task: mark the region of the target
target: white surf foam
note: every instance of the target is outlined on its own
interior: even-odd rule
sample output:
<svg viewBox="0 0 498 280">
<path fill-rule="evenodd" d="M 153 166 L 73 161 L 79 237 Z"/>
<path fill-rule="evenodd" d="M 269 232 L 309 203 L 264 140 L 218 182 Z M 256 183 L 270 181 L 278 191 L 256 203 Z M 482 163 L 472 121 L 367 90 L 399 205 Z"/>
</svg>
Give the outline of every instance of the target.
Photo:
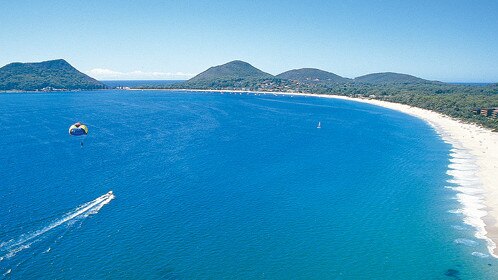
<svg viewBox="0 0 498 280">
<path fill-rule="evenodd" d="M 9 240 L 10 241 L 0 243 L 0 250 L 4 255 L 0 257 L 0 261 L 11 258 L 20 252 L 31 247 L 32 244 L 39 240 L 43 235 L 52 230 L 63 225 L 74 223 L 75 220 L 82 219 L 97 213 L 102 207 L 110 202 L 115 197 L 113 193 L 109 192 L 89 202 L 83 204 L 71 211 L 63 215 L 61 218 L 54 221 L 40 229 L 35 231 L 24 234 L 17 238 Z"/>
<path fill-rule="evenodd" d="M 479 195 L 483 194 L 483 190 L 479 188 L 473 187 L 463 187 L 457 186 L 459 187 L 446 187 L 453 190 L 459 193 L 467 194 L 472 195 Z"/>
<path fill-rule="evenodd" d="M 476 241 L 469 239 L 461 238 L 457 238 L 459 239 L 455 239 L 454 242 L 458 244 L 462 244 L 470 247 L 476 246 L 478 243 Z"/>
<path fill-rule="evenodd" d="M 477 175 L 478 169 L 473 156 L 466 150 L 459 147 L 458 143 L 449 142 L 455 147 L 451 149 L 450 157 L 447 174 L 453 177 L 447 182 L 456 185 L 448 187 L 457 192 L 455 197 L 459 202 L 462 207 L 456 210 L 450 210 L 449 212 L 463 215 L 463 222 L 468 225 L 472 226 L 475 230 L 474 236 L 479 239 L 485 240 L 489 251 L 492 256 L 496 257 L 493 252 L 497 245 L 491 239 L 486 236 L 487 232 L 485 228 L 485 224 L 483 219 L 487 214 L 486 208 L 484 201 L 482 185 Z M 465 239 L 457 239 L 454 243 L 471 244 Z"/>
<path fill-rule="evenodd" d="M 465 171 L 475 171 L 477 167 L 476 166 L 475 164 L 469 163 L 467 163 L 463 162 L 468 160 L 463 160 L 459 162 L 454 162 L 448 165 L 448 166 L 450 169 L 451 170 L 455 170 L 457 169 Z"/>
<path fill-rule="evenodd" d="M 458 225 L 453 225 L 452 227 L 457 230 L 463 231 L 467 229 L 466 228 L 462 226 Z"/>
<path fill-rule="evenodd" d="M 446 181 L 449 183 L 454 184 L 458 186 L 462 186 L 467 187 L 477 188 L 482 190 L 481 184 L 479 180 L 475 179 L 451 179 Z"/>
<path fill-rule="evenodd" d="M 476 167 L 476 166 L 473 160 L 468 158 L 459 158 L 453 157 L 448 160 L 452 163 L 466 164 L 470 164 Z M 454 154 L 452 155 L 456 155 L 458 154 Z"/>
<path fill-rule="evenodd" d="M 473 170 L 457 169 L 449 169 L 447 172 L 448 175 L 458 178 L 473 178 L 475 175 L 476 177 L 477 170 Z M 458 166 L 454 168 L 460 168 L 458 164 Z"/>
<path fill-rule="evenodd" d="M 489 255 L 484 253 L 478 252 L 472 252 L 471 254 L 474 256 L 481 258 L 488 258 L 489 256 Z"/>
</svg>

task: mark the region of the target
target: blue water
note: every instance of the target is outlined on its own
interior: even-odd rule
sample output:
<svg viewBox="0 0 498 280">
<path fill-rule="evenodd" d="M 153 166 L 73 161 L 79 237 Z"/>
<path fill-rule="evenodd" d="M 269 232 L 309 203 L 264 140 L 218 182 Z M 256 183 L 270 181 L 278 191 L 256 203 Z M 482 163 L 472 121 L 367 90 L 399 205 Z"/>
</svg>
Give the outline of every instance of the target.
<svg viewBox="0 0 498 280">
<path fill-rule="evenodd" d="M 339 100 L 288 96 L 148 91 L 99 91 L 87 92 L 0 95 L 0 240 L 0 278 L 13 279 L 496 279 L 497 260 L 489 257 L 484 243 L 473 237 L 473 229 L 463 224 L 461 216 L 450 212 L 460 207 L 453 191 L 446 187 L 449 148 L 424 121 L 398 112 L 370 105 Z M 83 138 L 69 137 L 67 128 L 78 120 L 89 126 L 89 135 Z M 104 194 L 114 191 L 115 199 Z"/>
<path fill-rule="evenodd" d="M 176 83 L 183 82 L 183 80 L 108 80 L 106 81 L 102 81 L 104 84 L 111 88 L 122 87 L 127 87 L 134 88 L 146 86 L 162 86 L 171 85 Z"/>
</svg>

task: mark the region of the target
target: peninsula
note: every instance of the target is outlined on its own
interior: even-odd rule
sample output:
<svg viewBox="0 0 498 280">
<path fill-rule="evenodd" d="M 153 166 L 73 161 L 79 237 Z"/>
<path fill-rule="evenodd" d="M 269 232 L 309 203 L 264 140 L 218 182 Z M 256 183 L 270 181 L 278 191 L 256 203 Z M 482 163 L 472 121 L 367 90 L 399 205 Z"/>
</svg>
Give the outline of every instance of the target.
<svg viewBox="0 0 498 280">
<path fill-rule="evenodd" d="M 44 91 L 67 90 L 84 90 L 103 89 L 107 87 L 104 84 L 80 72 L 63 59 L 54 60 L 35 63 L 12 63 L 0 68 L 0 91 Z"/>
</svg>

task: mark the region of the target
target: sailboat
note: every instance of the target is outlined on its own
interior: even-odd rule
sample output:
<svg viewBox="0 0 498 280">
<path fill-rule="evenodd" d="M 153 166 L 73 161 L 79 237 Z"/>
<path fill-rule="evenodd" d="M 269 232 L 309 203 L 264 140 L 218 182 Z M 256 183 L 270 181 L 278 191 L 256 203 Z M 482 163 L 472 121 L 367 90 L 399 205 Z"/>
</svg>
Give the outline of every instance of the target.
<svg viewBox="0 0 498 280">
<path fill-rule="evenodd" d="M 321 124 L 322 123 L 318 122 L 317 128 L 321 128 Z"/>
</svg>

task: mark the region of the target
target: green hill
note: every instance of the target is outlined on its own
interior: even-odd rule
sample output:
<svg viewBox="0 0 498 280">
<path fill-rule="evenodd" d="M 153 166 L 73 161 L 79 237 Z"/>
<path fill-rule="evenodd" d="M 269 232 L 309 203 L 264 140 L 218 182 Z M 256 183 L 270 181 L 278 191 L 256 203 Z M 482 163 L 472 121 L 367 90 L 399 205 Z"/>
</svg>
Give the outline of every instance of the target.
<svg viewBox="0 0 498 280">
<path fill-rule="evenodd" d="M 276 76 L 277 78 L 289 80 L 298 81 L 302 83 L 310 82 L 319 83 L 347 83 L 352 81 L 347 78 L 342 77 L 333 73 L 313 68 L 301 68 L 303 69 L 298 69 L 287 71 Z"/>
<path fill-rule="evenodd" d="M 260 79 L 273 78 L 273 76 L 254 67 L 250 64 L 239 60 L 235 60 L 222 65 L 211 67 L 205 71 L 188 80 L 188 82 L 192 82 L 207 81 L 225 79 L 223 80 L 238 79 Z"/>
<path fill-rule="evenodd" d="M 405 74 L 396 73 L 390 72 L 386 72 L 382 73 L 375 73 L 362 76 L 354 78 L 354 82 L 374 84 L 385 84 L 402 83 L 406 84 L 410 83 L 434 83 L 434 82 L 413 76 Z"/>
<path fill-rule="evenodd" d="M 229 89 L 227 88 L 236 89 L 252 89 L 257 85 L 267 82 L 269 80 L 275 79 L 275 77 L 254 67 L 250 64 L 242 61 L 237 60 L 221 65 L 212 67 L 183 83 L 176 84 L 175 87 L 184 88 L 211 89 Z"/>
<path fill-rule="evenodd" d="M 98 89 L 107 88 L 104 84 L 80 72 L 63 59 L 54 60 L 36 63 L 12 63 L 0 68 L 0 90 L 20 90 L 24 91 L 47 90 L 58 90 L 63 89 L 67 90 L 90 89 Z"/>
</svg>

